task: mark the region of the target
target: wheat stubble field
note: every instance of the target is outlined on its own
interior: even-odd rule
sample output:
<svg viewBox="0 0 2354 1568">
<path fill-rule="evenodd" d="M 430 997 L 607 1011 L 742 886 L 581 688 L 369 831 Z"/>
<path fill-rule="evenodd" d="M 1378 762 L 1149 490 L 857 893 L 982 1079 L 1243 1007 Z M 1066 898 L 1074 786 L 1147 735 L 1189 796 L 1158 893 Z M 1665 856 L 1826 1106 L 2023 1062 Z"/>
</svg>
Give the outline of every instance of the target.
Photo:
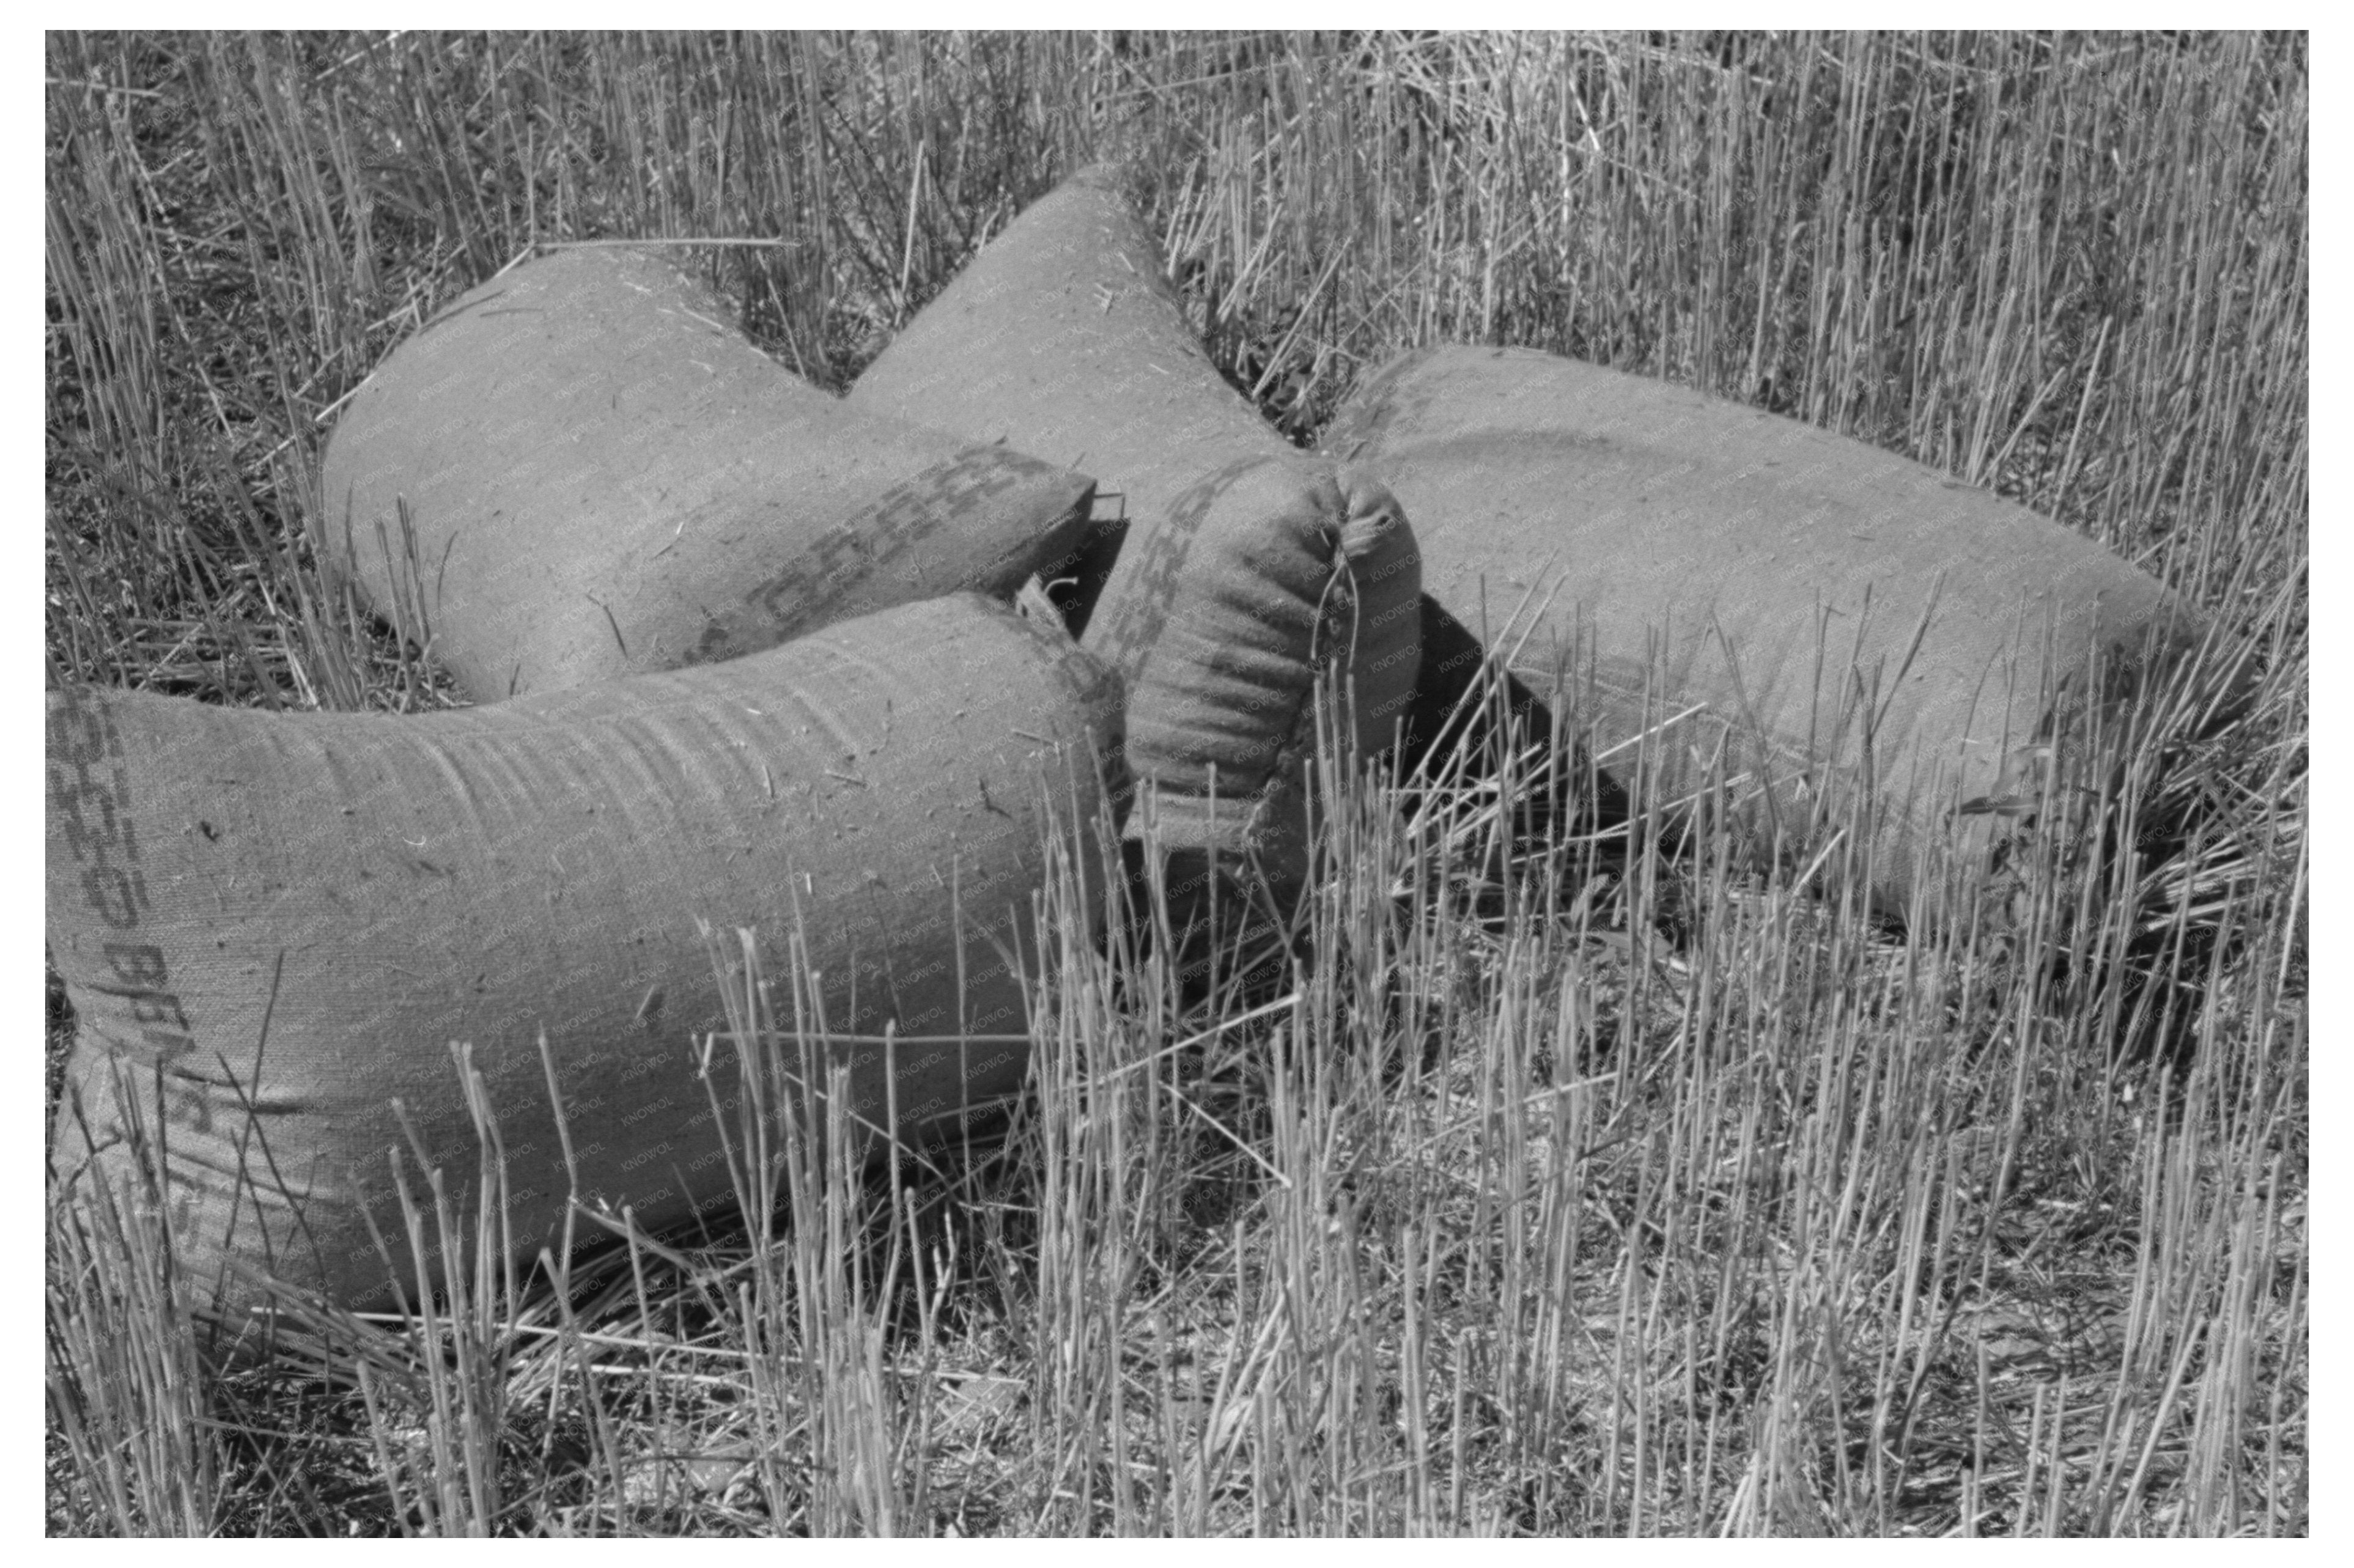
<svg viewBox="0 0 2354 1568">
<path fill-rule="evenodd" d="M 2100 745 L 2079 803 L 2004 865 L 2004 895 L 1902 932 L 1802 864 L 1762 865 L 1703 810 L 1676 833 L 1646 800 L 1616 835 L 1530 839 L 1507 806 L 1529 758 L 1399 788 L 1331 776 L 1303 959 L 1275 989 L 1194 997 L 1133 950 L 1053 945 L 1033 1003 L 1031 1090 L 1005 1126 L 891 1173 L 860 1173 L 801 1139 L 734 1226 L 583 1253 L 562 1282 L 490 1272 L 423 1319 L 299 1314 L 268 1361 L 215 1366 L 139 1206 L 49 1205 L 45 1367 L 52 1534 L 2302 1534 L 2307 1530 L 2307 51 L 2302 36 L 90 36 L 47 37 L 47 676 L 253 707 L 421 713 L 458 701 L 427 650 L 321 579 L 320 454 L 346 395 L 435 309 L 545 242 L 679 238 L 775 360 L 839 392 L 1014 214 L 1110 145 L 1148 172 L 1147 215 L 1214 362 L 1287 438 L 1311 446 L 1359 377 L 1405 346 L 1445 341 L 1538 346 L 1774 409 L 1987 485 L 2105 544 L 2208 611 L 2250 700 L 2221 727 L 2190 726 L 2181 699 Z M 754 989 L 726 997 L 738 1044 L 775 1034 Z M 420 1225 L 496 1225 L 423 1197 Z M 50 1092 L 70 1022 L 52 984 Z"/>
</svg>

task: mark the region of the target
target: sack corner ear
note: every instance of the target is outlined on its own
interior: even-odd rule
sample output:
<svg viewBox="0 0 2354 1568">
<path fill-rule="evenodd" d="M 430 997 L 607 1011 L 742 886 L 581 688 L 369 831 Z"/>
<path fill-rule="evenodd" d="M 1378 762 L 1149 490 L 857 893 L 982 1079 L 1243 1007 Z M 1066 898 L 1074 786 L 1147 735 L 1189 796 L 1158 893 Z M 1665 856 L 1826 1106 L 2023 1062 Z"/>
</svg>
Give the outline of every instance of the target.
<svg viewBox="0 0 2354 1568">
<path fill-rule="evenodd" d="M 1385 527 L 1408 525 L 1406 510 L 1388 484 L 1391 465 L 1377 460 L 1330 460 L 1330 469 L 1342 499 L 1344 514 L 1350 524 Z"/>
<path fill-rule="evenodd" d="M 1069 184 L 1115 194 L 1139 207 L 1149 181 L 1149 156 L 1141 115 L 1133 115 L 1116 121 L 1102 132 L 1088 161 L 1067 176 Z"/>
</svg>

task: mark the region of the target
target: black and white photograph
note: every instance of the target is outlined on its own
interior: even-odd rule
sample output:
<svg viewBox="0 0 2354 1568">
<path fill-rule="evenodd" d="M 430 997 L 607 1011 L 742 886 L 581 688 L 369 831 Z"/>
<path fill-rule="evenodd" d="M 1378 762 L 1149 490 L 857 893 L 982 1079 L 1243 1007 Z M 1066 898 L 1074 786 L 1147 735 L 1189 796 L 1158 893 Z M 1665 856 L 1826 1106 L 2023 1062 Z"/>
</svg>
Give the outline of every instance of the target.
<svg viewBox="0 0 2354 1568">
<path fill-rule="evenodd" d="M 2309 1537 L 2309 34 L 2249 31 L 50 31 L 43 48 L 43 1517 L 49 1538 Z"/>
</svg>

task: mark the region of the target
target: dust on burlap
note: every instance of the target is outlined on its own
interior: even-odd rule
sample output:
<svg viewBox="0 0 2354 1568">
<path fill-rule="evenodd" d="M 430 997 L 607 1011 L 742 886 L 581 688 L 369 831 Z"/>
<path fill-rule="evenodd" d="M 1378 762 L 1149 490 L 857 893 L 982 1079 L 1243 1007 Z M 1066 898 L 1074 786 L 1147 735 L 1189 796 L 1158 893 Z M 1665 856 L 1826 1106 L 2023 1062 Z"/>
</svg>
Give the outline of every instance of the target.
<svg viewBox="0 0 2354 1568">
<path fill-rule="evenodd" d="M 1349 683 L 1348 717 L 1361 755 L 1385 747 L 1412 698 L 1420 654 L 1419 571 L 1407 519 L 1391 493 L 1353 468 L 1320 462 L 1293 450 L 1221 377 L 1195 338 L 1117 168 L 1097 165 L 1075 176 L 1024 212 L 907 326 L 851 390 L 854 406 L 1031 451 L 1093 472 L 1116 511 L 1082 556 L 1070 611 L 1086 642 L 1121 672 L 1129 693 L 1128 760 L 1140 786 L 1151 786 L 1153 828 L 1164 848 L 1253 858 L 1279 894 L 1295 892 L 1307 867 L 1307 776 L 1316 722 L 1310 697 L 1320 674 Z M 1146 832 L 1141 811 L 1126 831 Z"/>
<path fill-rule="evenodd" d="M 2095 684 L 2113 699 L 2197 641 L 2200 620 L 2159 583 L 2091 541 L 2010 503 L 1906 460 L 1767 412 L 1537 351 L 1447 345 L 1408 352 L 1367 378 L 1327 431 L 1329 451 L 1371 463 L 1416 515 L 1428 592 L 1462 616 L 1487 605 L 1528 612 L 1505 630 L 1514 673 L 1541 693 L 1574 671 L 1575 706 L 1614 767 L 1641 762 L 1661 800 L 1682 800 L 1721 776 L 1755 834 L 1797 844 L 1860 807 L 1877 814 L 1873 888 L 1883 907 L 1903 909 L 1917 857 L 1939 836 L 1988 832 L 2003 810 L 2033 798 L 2051 738 Z"/>
<path fill-rule="evenodd" d="M 232 1308 L 255 1298 L 231 1266 L 258 1264 L 355 1307 L 385 1301 L 389 1282 L 368 1228 L 399 1238 L 387 1151 L 421 1148 L 461 1192 L 479 1148 L 449 1044 L 468 1041 L 502 1132 L 514 1247 L 524 1261 L 559 1236 L 569 1188 L 538 1041 L 551 1051 L 584 1201 L 667 1226 L 732 1192 L 712 1112 L 740 1091 L 726 1050 L 706 1081 L 694 1043 L 726 1023 L 698 920 L 757 932 L 778 976 L 795 940 L 819 979 L 801 1023 L 843 1035 L 905 1035 L 895 1046 L 835 1041 L 819 1054 L 850 1069 L 850 1111 L 918 1139 L 1018 1089 L 1026 1069 L 1026 976 L 1050 817 L 1085 857 L 1101 800 L 1098 759 L 1117 770 L 1119 683 L 1053 623 L 1035 624 L 974 595 L 851 620 L 744 660 L 420 715 L 255 713 L 113 689 L 73 688 L 48 696 L 48 938 L 80 1023 L 69 1073 L 98 1152 L 61 1110 L 53 1158 L 63 1182 L 126 1178 L 116 1067 L 144 1125 L 165 1132 L 176 1255 L 208 1298 Z"/>
<path fill-rule="evenodd" d="M 1068 556 L 1088 524 L 1090 481 L 1003 447 L 979 446 L 849 408 L 772 362 L 730 324 L 726 305 L 667 257 L 627 248 L 562 249 L 514 269 L 461 298 L 388 357 L 350 399 L 327 450 L 323 482 L 323 562 L 351 574 L 372 604 L 435 654 L 476 700 L 740 655 L 836 620 L 964 588 L 1008 596 L 1036 569 Z"/>
</svg>

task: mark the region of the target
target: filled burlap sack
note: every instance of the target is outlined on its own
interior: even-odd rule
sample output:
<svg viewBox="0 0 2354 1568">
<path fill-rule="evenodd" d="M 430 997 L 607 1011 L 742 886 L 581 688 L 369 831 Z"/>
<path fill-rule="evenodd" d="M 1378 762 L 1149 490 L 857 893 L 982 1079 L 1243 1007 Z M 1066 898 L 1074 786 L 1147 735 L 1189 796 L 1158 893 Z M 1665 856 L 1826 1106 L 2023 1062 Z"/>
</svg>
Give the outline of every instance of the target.
<svg viewBox="0 0 2354 1568">
<path fill-rule="evenodd" d="M 841 619 L 966 588 L 1007 596 L 1035 570 L 1068 556 L 1087 526 L 1091 482 L 1003 447 L 979 446 L 851 408 L 772 362 L 728 323 L 727 308 L 665 256 L 624 248 L 561 250 L 516 268 L 461 297 L 387 358 L 351 398 L 328 445 L 323 477 L 323 561 L 353 576 L 369 601 L 432 651 L 476 700 L 742 655 Z"/>
<path fill-rule="evenodd" d="M 255 1292 L 223 1270 L 251 1264 L 355 1307 L 383 1302 L 390 1286 L 367 1225 L 400 1236 L 388 1150 L 411 1149 L 394 1100 L 458 1193 L 472 1182 L 479 1148 L 449 1044 L 470 1042 L 504 1140 L 514 1250 L 525 1261 L 559 1236 L 569 1188 L 538 1041 L 550 1049 L 585 1202 L 663 1228 L 731 1192 L 711 1101 L 733 1106 L 740 1080 L 725 1044 L 700 1077 L 695 1038 L 725 1025 L 719 987 L 696 922 L 758 931 L 771 977 L 785 976 L 790 942 L 803 943 L 829 1036 L 816 1054 L 851 1068 L 851 1112 L 918 1140 L 1018 1088 L 1027 1066 L 1024 965 L 1049 815 L 1070 820 L 1082 853 L 1100 799 L 1098 757 L 1117 768 L 1118 682 L 1062 631 L 969 594 L 853 620 L 739 661 L 426 715 L 267 714 L 87 686 L 48 695 L 47 935 L 80 1026 L 51 1160 L 62 1183 L 123 1178 L 128 1156 L 111 1068 L 129 1070 L 143 1125 L 164 1134 L 179 1258 L 208 1298 L 234 1308 Z M 789 989 L 774 1003 L 792 1027 Z"/>
<path fill-rule="evenodd" d="M 1418 568 L 1407 520 L 1390 493 L 1358 471 L 1318 461 L 1293 450 L 1221 378 L 1198 343 L 1116 169 L 1100 165 L 1077 175 L 1024 212 L 900 334 L 851 390 L 853 406 L 1084 467 L 1124 513 L 1084 553 L 1072 613 L 1086 643 L 1121 673 L 1129 694 L 1128 760 L 1139 784 L 1157 791 L 1157 832 L 1165 848 L 1251 856 L 1278 890 L 1298 885 L 1307 856 L 1306 781 L 1316 726 L 1309 698 L 1320 672 L 1353 691 L 1348 716 L 1361 754 L 1386 747 L 1412 699 L 1419 659 Z"/>
<path fill-rule="evenodd" d="M 1598 751 L 1625 768 L 1639 754 L 1666 800 L 1697 791 L 1712 774 L 1733 779 L 1730 800 L 1758 836 L 1796 844 L 1860 805 L 1873 812 L 1873 890 L 1882 906 L 1901 911 L 1931 835 L 1978 832 L 2036 792 L 2036 774 L 2093 682 L 2114 700 L 2199 635 L 2198 618 L 2152 577 L 2053 522 L 1912 461 L 1773 414 L 1537 351 L 1446 345 L 1413 351 L 1389 363 L 1360 387 L 1326 433 L 1328 451 L 1372 464 L 1416 515 L 1428 592 L 1469 622 L 1484 604 L 1499 635 L 1519 676 L 1542 693 L 1567 671 Z"/>
</svg>

